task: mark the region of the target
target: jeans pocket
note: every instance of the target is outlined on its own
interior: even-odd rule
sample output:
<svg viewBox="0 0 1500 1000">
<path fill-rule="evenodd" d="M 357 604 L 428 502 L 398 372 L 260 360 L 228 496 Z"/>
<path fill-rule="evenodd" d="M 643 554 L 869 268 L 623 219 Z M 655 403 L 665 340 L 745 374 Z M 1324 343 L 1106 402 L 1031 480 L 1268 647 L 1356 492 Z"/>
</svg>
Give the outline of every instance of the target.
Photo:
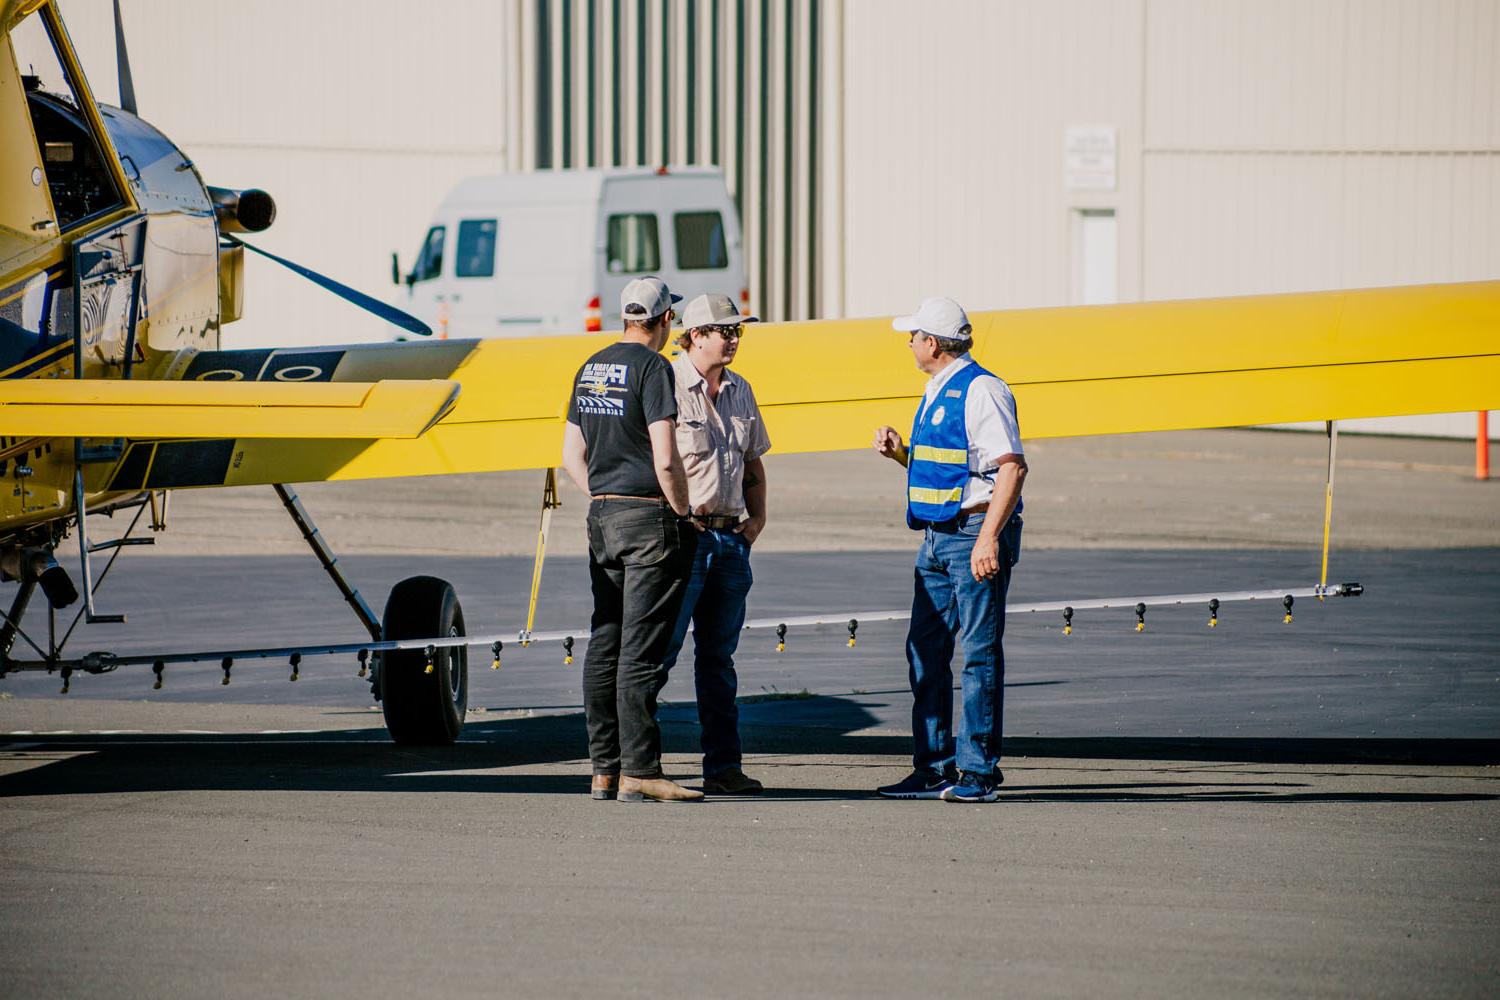
<svg viewBox="0 0 1500 1000">
<path fill-rule="evenodd" d="M 671 557 L 678 549 L 675 538 L 669 535 L 668 522 L 676 520 L 670 514 L 659 509 L 645 508 L 620 512 L 605 522 L 604 529 L 608 536 L 609 547 L 621 563 L 628 565 L 654 565 Z"/>
</svg>

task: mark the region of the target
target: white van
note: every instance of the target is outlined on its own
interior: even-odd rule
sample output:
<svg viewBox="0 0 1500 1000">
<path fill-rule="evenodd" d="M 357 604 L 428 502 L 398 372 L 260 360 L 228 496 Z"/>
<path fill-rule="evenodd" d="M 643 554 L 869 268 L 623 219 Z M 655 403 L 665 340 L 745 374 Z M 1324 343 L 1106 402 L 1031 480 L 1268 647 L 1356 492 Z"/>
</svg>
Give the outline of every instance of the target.
<svg viewBox="0 0 1500 1000">
<path fill-rule="evenodd" d="M 459 182 L 438 207 L 412 269 L 403 275 L 393 253 L 393 280 L 404 286 L 395 303 L 428 323 L 438 338 L 512 337 L 620 329 L 619 295 L 631 278 L 654 273 L 685 299 L 708 291 L 737 295 L 743 309 L 749 305 L 739 218 L 719 170 L 697 166 L 538 172 L 476 177 Z"/>
</svg>

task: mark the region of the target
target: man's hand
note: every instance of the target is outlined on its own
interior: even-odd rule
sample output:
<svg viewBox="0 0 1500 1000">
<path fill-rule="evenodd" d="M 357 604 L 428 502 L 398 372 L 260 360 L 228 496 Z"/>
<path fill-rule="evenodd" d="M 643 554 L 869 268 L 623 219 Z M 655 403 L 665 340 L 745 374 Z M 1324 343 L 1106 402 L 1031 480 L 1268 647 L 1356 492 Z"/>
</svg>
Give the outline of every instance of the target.
<svg viewBox="0 0 1500 1000">
<path fill-rule="evenodd" d="M 743 536 L 748 544 L 753 545 L 765 526 L 767 518 L 763 517 L 750 517 L 740 523 L 734 530 Z"/>
<path fill-rule="evenodd" d="M 882 426 L 876 430 L 873 443 L 874 450 L 879 454 L 895 461 L 904 466 L 907 464 L 907 450 L 899 432 L 889 426 Z"/>
<path fill-rule="evenodd" d="M 999 568 L 999 551 L 998 538 L 988 536 L 982 533 L 976 540 L 971 556 L 971 571 L 976 581 L 983 581 L 997 575 Z"/>
</svg>

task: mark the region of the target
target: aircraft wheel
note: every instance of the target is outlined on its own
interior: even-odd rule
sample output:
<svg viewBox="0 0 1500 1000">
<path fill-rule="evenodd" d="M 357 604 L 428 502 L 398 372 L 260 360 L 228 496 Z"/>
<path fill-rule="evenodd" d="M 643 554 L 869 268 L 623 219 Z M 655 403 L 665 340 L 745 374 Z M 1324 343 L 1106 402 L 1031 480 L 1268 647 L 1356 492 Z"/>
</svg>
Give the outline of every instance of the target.
<svg viewBox="0 0 1500 1000">
<path fill-rule="evenodd" d="M 389 733 L 396 743 L 412 745 L 449 745 L 455 741 L 463 726 L 467 707 L 467 651 L 465 647 L 440 648 L 434 653 L 432 673 L 427 673 L 427 659 L 423 650 L 384 651 L 378 679 L 384 716 Z M 405 579 L 393 587 L 382 618 L 382 639 L 393 640 L 465 635 L 463 617 L 457 594 L 448 582 L 434 577 L 420 576 Z"/>
</svg>

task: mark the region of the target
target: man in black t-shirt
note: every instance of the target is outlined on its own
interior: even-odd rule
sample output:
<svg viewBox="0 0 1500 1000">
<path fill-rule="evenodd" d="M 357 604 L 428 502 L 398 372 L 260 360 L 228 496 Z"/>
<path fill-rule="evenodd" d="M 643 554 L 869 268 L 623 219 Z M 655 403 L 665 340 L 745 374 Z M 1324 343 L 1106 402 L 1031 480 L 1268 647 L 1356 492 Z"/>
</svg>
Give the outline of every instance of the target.
<svg viewBox="0 0 1500 1000">
<path fill-rule="evenodd" d="M 689 577 L 697 542 L 696 529 L 690 524 L 687 481 L 675 443 L 676 404 L 673 371 L 661 354 L 674 316 L 671 306 L 679 299 L 655 276 L 633 280 L 621 293 L 624 332 L 620 340 L 591 356 L 577 372 L 569 405 L 563 451 L 563 468 L 591 501 L 587 519 L 594 612 L 582 683 L 593 773 L 592 796 L 597 799 L 691 801 L 704 797 L 667 779 L 661 772 L 657 696 L 667 677 L 663 661 Z"/>
</svg>

